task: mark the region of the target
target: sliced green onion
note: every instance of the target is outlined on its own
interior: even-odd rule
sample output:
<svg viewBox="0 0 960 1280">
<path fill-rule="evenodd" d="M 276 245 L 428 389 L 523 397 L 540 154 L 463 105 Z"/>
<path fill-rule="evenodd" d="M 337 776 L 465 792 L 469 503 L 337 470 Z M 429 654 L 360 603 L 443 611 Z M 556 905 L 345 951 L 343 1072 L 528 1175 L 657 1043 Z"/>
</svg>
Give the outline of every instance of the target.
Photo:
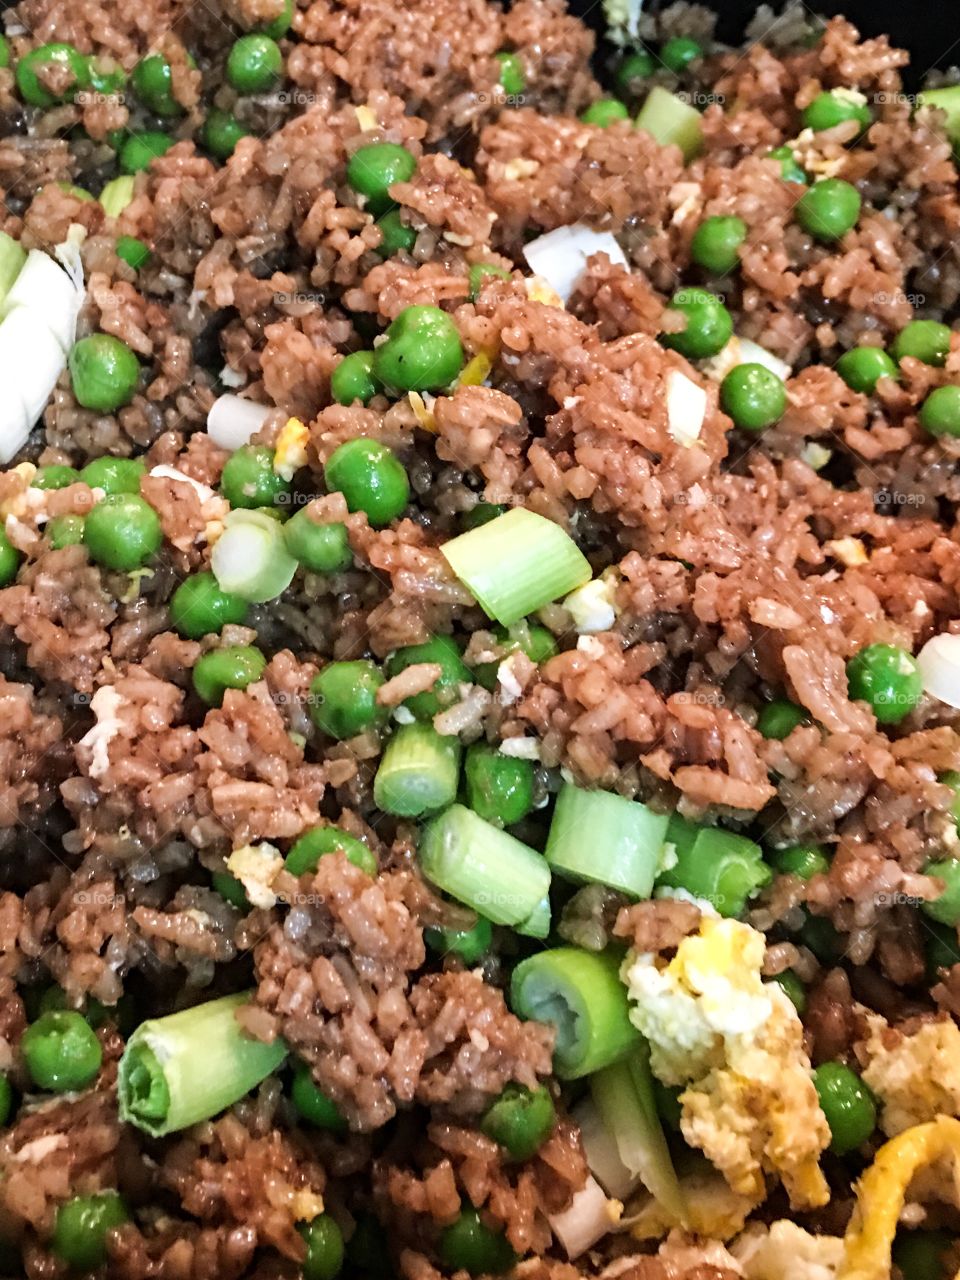
<svg viewBox="0 0 960 1280">
<path fill-rule="evenodd" d="M 0 303 L 1 305 L 25 263 L 27 256 L 26 252 L 16 240 L 5 232 L 0 232 Z"/>
<path fill-rule="evenodd" d="M 917 96 L 917 107 L 934 107 L 945 113 L 944 125 L 947 136 L 954 142 L 960 141 L 960 85 L 953 85 L 941 89 L 925 90 Z"/>
<path fill-rule="evenodd" d="M 612 952 L 590 953 L 570 946 L 538 952 L 515 967 L 511 982 L 510 1001 L 513 1011 L 522 1018 L 552 1024 L 556 1031 L 553 1066 L 561 1079 L 579 1078 L 618 1061 L 636 1049 L 641 1040 L 640 1034 L 630 1021 L 627 992 L 619 977 L 620 955 Z"/>
<path fill-rule="evenodd" d="M 240 1099 L 281 1065 L 288 1051 L 280 1038 L 269 1044 L 247 1036 L 236 1019 L 236 1010 L 251 998 L 247 992 L 210 1001 L 190 1009 L 139 1024 L 128 1041 L 119 1065 L 118 1090 L 120 1118 L 156 1137 L 175 1132 L 216 1115 Z"/>
<path fill-rule="evenodd" d="M 699 112 L 695 108 L 660 86 L 653 86 L 635 120 L 636 128 L 645 131 L 661 146 L 675 145 L 680 148 L 685 161 L 689 161 L 699 150 L 702 142 L 702 124 Z"/>
<path fill-rule="evenodd" d="M 713 905 L 721 916 L 736 917 L 742 913 L 749 899 L 755 896 L 772 878 L 772 871 L 763 860 L 761 847 L 747 838 L 717 827 L 700 827 L 674 814 L 670 820 L 667 832 L 667 843 L 674 846 L 677 862 L 658 876 L 657 885 L 679 888 Z"/>
<path fill-rule="evenodd" d="M 649 1046 L 642 1041 L 628 1059 L 609 1066 L 591 1076 L 591 1092 L 606 1129 L 615 1136 L 618 1153 L 623 1164 L 669 1212 L 671 1216 L 682 1223 L 687 1215 L 682 1192 L 671 1158 L 656 1105 L 649 1063 Z"/>
<path fill-rule="evenodd" d="M 398 727 L 386 747 L 374 780 L 374 797 L 376 805 L 385 812 L 404 817 L 418 817 L 435 812 L 455 800 L 459 778 L 460 744 L 456 737 L 439 735 L 430 724 L 415 723 Z"/>
<path fill-rule="evenodd" d="M 496 924 L 518 926 L 526 924 L 538 913 L 542 922 L 543 901 L 549 891 L 550 871 L 542 856 L 507 833 L 487 822 L 463 805 L 455 804 L 425 826 L 420 842 L 419 862 L 426 877 L 453 898 L 469 906 Z M 547 902 L 547 929 L 549 925 L 549 906 Z"/>
<path fill-rule="evenodd" d="M 113 179 L 105 185 L 100 194 L 99 201 L 108 217 L 115 218 L 119 216 L 133 200 L 135 183 L 134 175 L 122 175 Z"/>
<path fill-rule="evenodd" d="M 468 588 L 486 613 L 504 626 L 508 626 L 588 581 L 592 575 L 590 565 L 571 538 L 556 523 L 523 508 L 515 508 L 481 526 L 448 541 L 440 549 L 456 575 Z"/>
<path fill-rule="evenodd" d="M 669 817 L 655 813 L 644 805 L 609 792 L 583 789 L 565 782 L 557 799 L 544 854 L 554 872 L 577 883 L 598 882 L 637 898 L 649 898 L 660 865 Z"/>
<path fill-rule="evenodd" d="M 516 932 L 522 935 L 539 939 L 545 939 L 549 935 L 551 923 L 551 907 L 549 895 L 545 896 L 537 905 L 526 920 L 516 926 Z"/>
<path fill-rule="evenodd" d="M 211 568 L 221 588 L 251 602 L 262 602 L 274 599 L 288 587 L 298 567 L 298 561 L 287 552 L 280 522 L 256 510 L 234 510 L 225 518 L 225 530 L 214 546 L 211 558 Z"/>
<path fill-rule="evenodd" d="M 591 1095 L 587 1092 L 571 1113 L 571 1118 L 577 1126 L 589 1170 L 602 1185 L 608 1194 L 624 1202 L 635 1188 L 639 1180 L 622 1162 L 614 1133 L 607 1128 Z"/>
</svg>

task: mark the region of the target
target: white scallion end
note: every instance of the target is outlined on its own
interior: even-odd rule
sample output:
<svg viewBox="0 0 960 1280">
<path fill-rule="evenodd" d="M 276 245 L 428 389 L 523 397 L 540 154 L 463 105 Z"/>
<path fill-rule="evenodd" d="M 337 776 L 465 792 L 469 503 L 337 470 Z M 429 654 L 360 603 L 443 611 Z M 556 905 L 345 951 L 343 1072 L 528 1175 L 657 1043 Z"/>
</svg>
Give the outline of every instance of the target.
<svg viewBox="0 0 960 1280">
<path fill-rule="evenodd" d="M 43 310 L 21 307 L 0 324 L 0 384 L 6 389 L 0 407 L 0 463 L 8 463 L 25 443 L 34 425 L 40 418 L 66 364 L 66 354 L 45 320 Z"/>
<path fill-rule="evenodd" d="M 699 439 L 706 413 L 707 395 L 705 391 L 679 370 L 671 369 L 666 374 L 665 395 L 669 435 L 678 443 L 685 447 L 691 447 Z"/>
<path fill-rule="evenodd" d="M 556 229 L 528 243 L 523 250 L 527 262 L 533 272 L 547 281 L 564 303 L 568 301 L 591 256 L 601 252 L 606 253 L 612 263 L 627 266 L 627 259 L 612 233 L 596 231 L 580 223 Z"/>
<path fill-rule="evenodd" d="M 218 398 L 209 411 L 207 419 L 207 431 L 213 441 L 222 448 L 232 452 L 248 443 L 253 435 L 259 431 L 272 411 L 272 407 L 234 395 L 225 395 Z"/>
<path fill-rule="evenodd" d="M 640 1183 L 640 1177 L 629 1170 L 620 1157 L 615 1137 L 605 1126 L 599 1111 L 591 1096 L 587 1095 L 570 1114 L 578 1127 L 589 1170 L 610 1195 L 624 1201 Z"/>
<path fill-rule="evenodd" d="M 2 313 L 5 320 L 15 312 L 29 311 L 39 315 L 66 356 L 75 342 L 77 318 L 85 295 L 68 271 L 46 253 L 34 249 L 29 252 L 25 265 L 4 300 Z"/>
<path fill-rule="evenodd" d="M 623 1206 L 618 1200 L 609 1199 L 598 1181 L 592 1175 L 574 1196 L 569 1208 L 561 1213 L 549 1215 L 550 1227 L 571 1260 L 579 1257 L 617 1226 L 622 1215 Z"/>
<path fill-rule="evenodd" d="M 930 639 L 921 650 L 917 658 L 925 692 L 951 707 L 960 709 L 960 635 L 944 633 Z"/>
</svg>

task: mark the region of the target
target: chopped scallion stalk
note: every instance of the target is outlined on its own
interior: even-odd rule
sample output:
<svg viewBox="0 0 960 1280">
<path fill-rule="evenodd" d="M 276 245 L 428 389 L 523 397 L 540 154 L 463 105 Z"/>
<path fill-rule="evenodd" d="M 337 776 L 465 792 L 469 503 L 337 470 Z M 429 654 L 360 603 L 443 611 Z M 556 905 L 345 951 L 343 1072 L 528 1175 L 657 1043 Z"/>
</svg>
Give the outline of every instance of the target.
<svg viewBox="0 0 960 1280">
<path fill-rule="evenodd" d="M 516 931 L 521 935 L 544 940 L 549 934 L 551 923 L 551 907 L 549 895 L 545 895 L 543 899 L 537 905 L 526 920 L 516 926 Z"/>
<path fill-rule="evenodd" d="M 27 253 L 16 240 L 5 232 L 0 232 L 0 305 L 4 301 L 9 291 L 26 262 Z"/>
<path fill-rule="evenodd" d="M 550 871 L 542 856 L 507 833 L 487 822 L 463 805 L 455 804 L 425 826 L 420 842 L 419 861 L 425 876 L 452 897 L 477 911 L 494 923 L 517 927 L 535 921 L 535 927 L 543 928 L 543 903 L 549 889 Z M 546 925 L 549 930 L 549 906 L 546 902 Z"/>
<path fill-rule="evenodd" d="M 282 534 L 282 526 L 275 520 L 261 512 L 241 509 L 233 511 L 226 517 L 224 531 L 214 546 L 211 558 L 211 568 L 222 590 L 233 593 L 250 602 L 262 602 L 274 599 L 282 593 L 290 583 L 298 567 L 298 562 L 287 550 Z"/>
<path fill-rule="evenodd" d="M 448 541 L 440 549 L 456 575 L 469 589 L 488 616 L 507 626 L 566 594 L 591 578 L 590 565 L 571 538 L 556 523 L 523 508 L 515 508 L 481 526 Z"/>
<path fill-rule="evenodd" d="M 763 860 L 761 847 L 747 838 L 717 827 L 701 827 L 675 815 L 670 820 L 667 832 L 667 843 L 673 845 L 676 853 L 676 862 L 658 877 L 657 884 L 683 890 L 711 904 L 721 916 L 736 917 L 743 913 L 748 900 L 757 894 L 772 878 L 772 872 Z"/>
<path fill-rule="evenodd" d="M 571 1118 L 577 1126 L 589 1170 L 609 1194 L 622 1201 L 626 1200 L 637 1185 L 639 1178 L 626 1167 L 620 1156 L 615 1134 L 607 1128 L 593 1099 L 588 1092 L 571 1113 Z"/>
<path fill-rule="evenodd" d="M 608 792 L 583 789 L 565 782 L 558 796 L 544 854 L 553 872 L 577 882 L 594 881 L 619 890 L 635 898 L 650 897 L 660 863 L 669 817 L 654 812 L 642 804 Z"/>
<path fill-rule="evenodd" d="M 636 1049 L 642 1038 L 630 1021 L 626 989 L 619 978 L 620 956 L 612 952 L 592 953 L 572 947 L 562 947 L 540 952 L 521 962 L 514 971 L 511 983 L 511 1007 L 521 1018 L 553 1024 L 556 1031 L 554 1064 L 557 1075 L 563 1079 L 575 1079 L 592 1073 L 619 1060 Z"/>
<path fill-rule="evenodd" d="M 455 798 L 459 779 L 460 743 L 456 737 L 439 735 L 431 724 L 417 723 L 398 726 L 386 747 L 374 780 L 374 797 L 376 805 L 385 812 L 404 817 L 418 817 L 435 812 L 452 803 Z"/>
<path fill-rule="evenodd" d="M 952 85 L 940 89 L 924 90 L 917 98 L 917 107 L 934 107 L 945 113 L 944 130 L 952 142 L 960 142 L 960 86 Z"/>
<path fill-rule="evenodd" d="M 236 1017 L 237 1008 L 249 1000 L 248 992 L 217 999 L 165 1017 L 141 1022 L 129 1039 L 119 1065 L 118 1088 L 120 1118 L 158 1137 L 213 1117 L 240 1099 L 281 1065 L 288 1051 L 280 1039 L 268 1044 L 246 1035 Z"/>
<path fill-rule="evenodd" d="M 661 86 L 653 86 L 636 118 L 636 127 L 646 132 L 661 146 L 677 145 L 683 154 L 684 160 L 688 161 L 699 151 L 702 141 L 702 125 L 699 113 L 696 108 L 685 102 Z"/>
<path fill-rule="evenodd" d="M 131 202 L 134 194 L 135 180 L 134 175 L 122 175 L 113 179 L 105 185 L 99 196 L 99 201 L 108 217 L 118 218 Z"/>
</svg>

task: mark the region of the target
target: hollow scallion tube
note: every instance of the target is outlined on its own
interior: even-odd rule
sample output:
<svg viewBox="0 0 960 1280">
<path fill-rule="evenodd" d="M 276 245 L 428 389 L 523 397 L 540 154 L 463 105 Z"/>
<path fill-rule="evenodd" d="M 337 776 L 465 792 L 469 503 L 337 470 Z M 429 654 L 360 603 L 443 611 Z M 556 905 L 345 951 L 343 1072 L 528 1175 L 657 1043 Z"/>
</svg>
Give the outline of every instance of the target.
<svg viewBox="0 0 960 1280">
<path fill-rule="evenodd" d="M 0 304 L 5 299 L 7 294 L 20 273 L 26 261 L 27 254 L 18 241 L 5 232 L 0 232 Z"/>
<path fill-rule="evenodd" d="M 299 564 L 286 548 L 280 523 L 260 511 L 237 509 L 226 517 L 224 531 L 214 546 L 211 558 L 211 568 L 220 588 L 251 602 L 263 602 L 274 599 L 288 587 Z"/>
<path fill-rule="evenodd" d="M 439 548 L 458 579 L 466 585 L 487 615 L 506 626 L 567 594 L 590 579 L 592 575 L 589 563 L 574 542 L 559 525 L 524 508 L 515 508 L 481 526 L 448 541 Z"/>
<path fill-rule="evenodd" d="M 565 782 L 557 798 L 544 855 L 555 873 L 576 882 L 599 882 L 639 899 L 650 897 L 661 859 L 670 816 L 655 813 L 644 805 L 609 792 L 583 789 Z"/>
<path fill-rule="evenodd" d="M 157 1136 L 175 1132 L 215 1115 L 232 1105 L 279 1067 L 286 1057 L 287 1047 L 279 1038 L 269 1044 L 246 1035 L 236 1017 L 237 1009 L 250 1000 L 249 992 L 224 997 L 161 1018 L 149 1019 L 138 1026 L 129 1039 L 119 1065 L 118 1094 L 121 1119 Z"/>
<path fill-rule="evenodd" d="M 456 796 L 459 778 L 460 744 L 456 737 L 439 735 L 430 724 L 416 723 L 398 727 L 388 742 L 374 780 L 374 797 L 376 805 L 383 811 L 402 817 L 420 817 L 437 811 L 452 803 Z"/>
<path fill-rule="evenodd" d="M 695 108 L 661 86 L 653 86 L 635 120 L 636 128 L 646 132 L 661 146 L 677 145 L 683 154 L 684 160 L 688 161 L 699 151 L 702 141 L 702 125 L 699 112 Z"/>
<path fill-rule="evenodd" d="M 464 805 L 454 804 L 428 823 L 422 833 L 419 849 L 419 862 L 425 876 L 435 885 L 460 902 L 472 908 L 494 923 L 516 927 L 526 925 L 533 919 L 538 930 L 543 927 L 542 913 L 551 878 L 549 868 L 541 855 L 512 836 L 482 819 Z M 549 930 L 549 906 L 547 902 L 546 930 Z"/>
<path fill-rule="evenodd" d="M 522 935 L 539 939 L 545 939 L 549 934 L 551 923 L 551 907 L 549 895 L 545 895 L 526 919 L 516 926 L 516 932 Z"/>
<path fill-rule="evenodd" d="M 513 1011 L 524 1019 L 544 1022 L 555 1026 L 554 1068 L 561 1079 L 577 1079 L 616 1062 L 636 1049 L 641 1040 L 640 1034 L 630 1021 L 626 989 L 619 978 L 620 955 L 612 952 L 592 953 L 573 947 L 562 947 L 540 952 L 521 962 L 515 969 L 511 980 L 510 1001 Z"/>
<path fill-rule="evenodd" d="M 615 1137 L 619 1158 L 630 1173 L 638 1177 L 659 1203 L 678 1221 L 683 1222 L 686 1217 L 685 1205 L 656 1106 L 649 1063 L 649 1047 L 641 1041 L 629 1058 L 611 1065 L 595 1073 L 590 1080 L 591 1092 L 605 1127 Z"/>
<path fill-rule="evenodd" d="M 676 863 L 659 875 L 656 885 L 682 889 L 697 898 L 709 902 L 723 917 L 737 917 L 743 912 L 749 899 L 756 895 L 772 878 L 772 871 L 763 860 L 761 847 L 745 837 L 716 827 L 700 827 L 674 815 L 667 829 L 667 843 L 673 845 L 676 853 Z"/>
</svg>

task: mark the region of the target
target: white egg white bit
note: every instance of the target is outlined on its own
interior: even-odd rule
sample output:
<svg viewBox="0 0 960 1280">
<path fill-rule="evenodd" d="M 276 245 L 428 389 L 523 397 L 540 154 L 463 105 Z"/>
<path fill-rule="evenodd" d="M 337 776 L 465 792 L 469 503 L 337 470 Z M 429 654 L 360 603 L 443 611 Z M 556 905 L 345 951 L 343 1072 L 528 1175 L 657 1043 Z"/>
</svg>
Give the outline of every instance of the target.
<svg viewBox="0 0 960 1280">
<path fill-rule="evenodd" d="M 273 407 L 238 396 L 227 394 L 218 398 L 209 410 L 207 418 L 207 431 L 213 441 L 223 449 L 232 452 L 249 443 L 251 437 L 259 431 L 272 411 Z"/>
<path fill-rule="evenodd" d="M 582 224 L 576 224 L 558 228 L 528 243 L 522 251 L 532 272 L 546 280 L 564 303 L 568 301 L 591 256 L 601 252 L 605 253 L 612 263 L 627 266 L 627 259 L 612 233 L 596 231 Z"/>
<path fill-rule="evenodd" d="M 960 635 L 944 633 L 930 639 L 922 648 L 917 658 L 925 692 L 951 707 L 960 709 Z"/>
<path fill-rule="evenodd" d="M 0 383 L 6 391 L 0 411 L 0 463 L 8 463 L 22 447 L 43 412 L 66 365 L 68 354 L 76 339 L 77 320 L 86 295 L 79 249 L 86 233 L 83 227 L 72 225 L 65 241 L 54 249 L 58 262 L 41 250 L 31 250 L 0 306 Z"/>
</svg>

